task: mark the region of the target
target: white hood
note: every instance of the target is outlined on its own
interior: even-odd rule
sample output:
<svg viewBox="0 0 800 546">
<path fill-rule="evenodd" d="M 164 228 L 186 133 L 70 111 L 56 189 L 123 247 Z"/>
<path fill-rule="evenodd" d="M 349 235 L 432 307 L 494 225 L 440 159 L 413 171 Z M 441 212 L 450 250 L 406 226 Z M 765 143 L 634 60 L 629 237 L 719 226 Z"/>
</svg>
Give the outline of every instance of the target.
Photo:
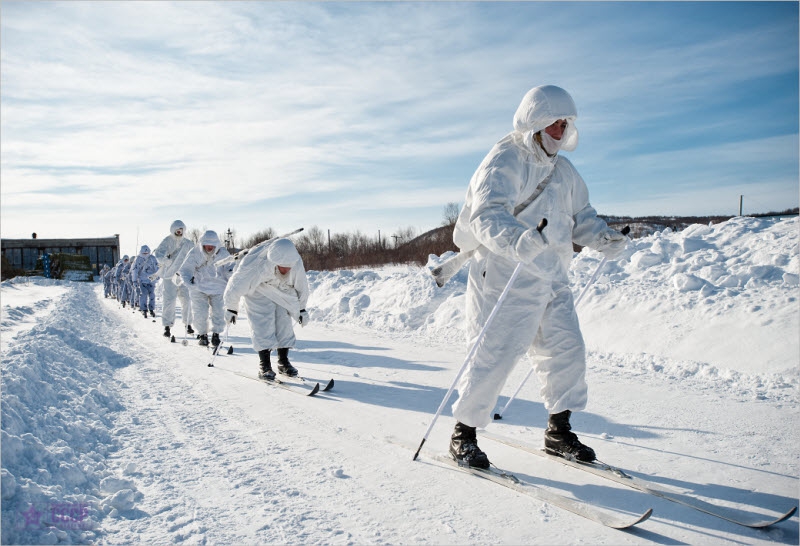
<svg viewBox="0 0 800 546">
<path fill-rule="evenodd" d="M 199 242 L 201 246 L 213 246 L 217 248 L 221 246 L 221 242 L 218 236 L 215 231 L 209 230 L 204 233 Z"/>
<path fill-rule="evenodd" d="M 288 239 L 279 239 L 270 245 L 270 247 L 267 252 L 267 259 L 271 262 L 282 267 L 292 267 L 301 260 L 301 258 L 293 243 Z"/>
<path fill-rule="evenodd" d="M 574 122 L 577 117 L 577 109 L 571 96 L 562 88 L 550 85 L 546 85 L 533 88 L 525 95 L 514 116 L 513 121 L 514 130 L 524 134 L 538 132 L 560 119 L 565 119 L 569 122 L 561 141 L 561 150 L 572 151 L 578 146 L 578 132 Z"/>
<path fill-rule="evenodd" d="M 171 224 L 170 231 L 171 234 L 175 235 L 177 230 L 179 229 L 183 230 L 183 233 L 187 232 L 186 231 L 186 227 L 184 223 L 180 220 L 176 220 Z"/>
</svg>

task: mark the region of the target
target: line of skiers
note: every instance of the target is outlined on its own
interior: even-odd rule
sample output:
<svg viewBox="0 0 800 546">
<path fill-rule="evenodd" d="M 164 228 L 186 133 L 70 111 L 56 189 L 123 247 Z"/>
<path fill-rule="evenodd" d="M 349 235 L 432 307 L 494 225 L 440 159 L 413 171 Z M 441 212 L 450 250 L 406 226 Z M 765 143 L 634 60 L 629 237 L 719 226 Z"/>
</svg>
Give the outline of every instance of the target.
<svg viewBox="0 0 800 546">
<path fill-rule="evenodd" d="M 464 307 L 468 346 L 474 348 L 474 358 L 465 363 L 457 385 L 459 396 L 452 408 L 456 423 L 448 449 L 455 460 L 470 467 L 489 468 L 489 457 L 478 447 L 476 429 L 487 426 L 501 391 L 515 366 L 526 352 L 532 356 L 549 418 L 544 440 L 546 451 L 586 462 L 596 460 L 594 449 L 583 444 L 571 429 L 570 415 L 585 408 L 588 400 L 585 350 L 568 276 L 574 244 L 591 247 L 612 260 L 626 249 L 628 237 L 610 228 L 590 204 L 588 188 L 575 166 L 559 152 L 574 150 L 578 145 L 577 110 L 572 98 L 563 88 L 550 85 L 533 88 L 525 95 L 513 118 L 513 130 L 494 145 L 473 174 L 454 230 L 453 241 L 471 259 Z M 194 249 L 182 239 L 183 223 L 175 222 L 171 234 L 156 251 L 165 284 L 165 336 L 174 319 L 173 273 L 189 291 L 195 324 L 205 345 L 209 313 L 212 325 L 212 344 L 219 344 L 218 334 L 226 322 L 235 323 L 241 299 L 247 310 L 254 347 L 260 356 L 261 377 L 273 379 L 269 351 L 277 348 L 280 372 L 296 374 L 286 355 L 295 342 L 292 319 L 305 325 L 308 287 L 301 258 L 291 241 L 281 238 L 253 250 L 238 264 L 227 256 L 214 232 L 207 232 Z M 146 255 L 144 248 L 131 267 L 125 257 L 117 266 L 117 282 Z M 129 290 L 123 285 L 119 293 L 124 303 Z"/>
<path fill-rule="evenodd" d="M 132 262 L 127 254 L 112 268 L 105 267 L 101 273 L 104 284 L 104 295 L 119 300 L 123 308 L 127 305 L 138 307 L 145 317 L 155 317 L 155 284 L 161 281 L 163 336 L 172 339 L 176 315 L 176 302 L 180 299 L 184 329 L 187 334 L 195 334 L 201 346 L 218 346 L 221 342 L 220 336 L 228 323 L 235 324 L 242 299 L 247 313 L 253 345 L 259 356 L 259 378 L 275 380 L 270 357 L 272 350 L 276 350 L 278 357 L 278 371 L 289 376 L 297 376 L 298 372 L 288 359 L 288 352 L 296 343 L 293 320 L 303 326 L 308 323 L 309 316 L 305 308 L 309 297 L 308 283 L 302 259 L 290 239 L 278 238 L 267 241 L 242 254 L 242 260 L 235 259 L 222 244 L 216 232 L 207 230 L 196 245 L 184 237 L 186 225 L 178 219 L 170 227 L 170 233 L 152 253 L 147 245 L 142 246 L 139 254 Z"/>
<path fill-rule="evenodd" d="M 150 277 L 158 271 L 158 264 L 156 260 L 151 254 L 148 246 L 145 244 L 132 262 L 127 254 L 111 269 L 106 264 L 100 274 L 103 280 L 105 297 L 111 297 L 119 300 L 124 308 L 127 304 L 133 308 L 138 307 L 145 317 L 150 316 L 155 318 L 155 286 L 153 281 Z"/>
</svg>

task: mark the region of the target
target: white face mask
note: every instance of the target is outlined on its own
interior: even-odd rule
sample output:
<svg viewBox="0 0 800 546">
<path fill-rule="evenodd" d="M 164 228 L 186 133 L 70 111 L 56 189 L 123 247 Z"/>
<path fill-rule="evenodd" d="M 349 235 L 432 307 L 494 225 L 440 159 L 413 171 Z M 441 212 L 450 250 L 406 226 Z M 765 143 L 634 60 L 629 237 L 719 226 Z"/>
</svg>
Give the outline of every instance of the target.
<svg viewBox="0 0 800 546">
<path fill-rule="evenodd" d="M 540 134 L 542 146 L 547 153 L 552 156 L 558 153 L 561 147 L 562 141 L 552 138 L 546 131 L 542 130 Z"/>
</svg>

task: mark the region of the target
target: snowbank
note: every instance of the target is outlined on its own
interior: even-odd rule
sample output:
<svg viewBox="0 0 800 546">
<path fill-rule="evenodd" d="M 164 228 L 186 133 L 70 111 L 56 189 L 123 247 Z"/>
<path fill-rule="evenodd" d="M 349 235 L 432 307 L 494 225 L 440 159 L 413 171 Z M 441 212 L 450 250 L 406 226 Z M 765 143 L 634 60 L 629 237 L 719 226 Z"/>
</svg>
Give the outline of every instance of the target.
<svg viewBox="0 0 800 546">
<path fill-rule="evenodd" d="M 115 497 L 123 488 L 109 485 L 108 478 L 116 475 L 108 466 L 108 457 L 116 449 L 114 438 L 114 414 L 122 409 L 112 393 L 114 368 L 128 365 L 135 360 L 112 347 L 97 308 L 93 284 L 35 278 L 3 282 L 2 435 L 2 540 L 3 544 L 30 543 L 49 544 L 93 541 L 98 512 L 88 510 L 89 506 L 99 506 L 102 513 L 119 507 Z M 32 298 L 44 294 L 38 287 L 47 287 L 47 297 L 36 300 L 36 306 L 15 305 L 15 290 L 23 284 L 34 289 L 22 297 Z M 15 344 L 7 348 L 8 337 L 13 331 Z M 37 324 L 29 321 L 33 314 L 41 318 Z M 97 317 L 95 323 L 84 319 L 88 317 Z"/>
<path fill-rule="evenodd" d="M 773 383 L 780 392 L 788 385 L 797 385 L 797 364 L 800 357 L 800 331 L 798 219 L 762 219 L 742 217 L 712 226 L 694 225 L 678 233 L 669 230 L 632 241 L 622 258 L 606 265 L 578 308 L 588 349 L 631 356 L 628 362 L 656 368 L 659 364 L 648 357 L 653 355 L 686 361 L 682 375 L 695 368 L 711 374 L 754 374 L 765 378 L 751 381 Z M 345 324 L 354 324 L 403 336 L 413 332 L 450 341 L 462 339 L 464 296 L 466 288 L 466 266 L 442 288 L 437 288 L 426 268 L 395 266 L 372 270 L 356 271 L 310 272 L 312 319 Z M 602 255 L 587 248 L 574 259 L 570 272 L 576 298 L 602 260 Z M 432 268 L 448 256 L 431 256 L 427 268 Z"/>
</svg>

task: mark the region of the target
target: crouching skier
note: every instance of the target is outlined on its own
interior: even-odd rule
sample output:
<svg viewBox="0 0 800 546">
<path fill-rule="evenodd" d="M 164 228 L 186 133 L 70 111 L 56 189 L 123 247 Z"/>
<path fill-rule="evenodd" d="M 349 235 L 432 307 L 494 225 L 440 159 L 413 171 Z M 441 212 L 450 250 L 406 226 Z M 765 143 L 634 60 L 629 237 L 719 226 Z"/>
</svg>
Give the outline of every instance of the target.
<svg viewBox="0 0 800 546">
<path fill-rule="evenodd" d="M 224 298 L 227 322 L 234 323 L 238 314 L 240 299 L 243 299 L 250 326 L 252 343 L 259 356 L 260 364 L 259 379 L 275 380 L 275 374 L 271 366 L 270 354 L 272 349 L 277 349 L 279 372 L 291 377 L 297 376 L 298 372 L 288 360 L 289 349 L 295 346 L 296 339 L 294 334 L 293 319 L 303 326 L 310 320 L 305 309 L 309 295 L 308 281 L 302 260 L 293 243 L 287 239 L 277 239 L 271 243 L 248 254 L 232 275 L 225 291 Z"/>
<path fill-rule="evenodd" d="M 585 347 L 574 306 L 568 275 L 574 243 L 596 249 L 611 260 L 625 249 L 628 238 L 607 226 L 590 204 L 586 184 L 570 161 L 558 154 L 560 150 L 573 151 L 578 143 L 575 103 L 566 91 L 553 85 L 534 88 L 525 95 L 513 119 L 514 130 L 496 143 L 472 177 L 454 232 L 454 241 L 462 252 L 474 250 L 469 270 L 465 309 L 468 344 L 473 346 L 518 263 L 522 264 L 518 275 L 458 384 L 459 397 L 452 407 L 457 423 L 449 445 L 452 456 L 464 465 L 488 469 L 490 460 L 477 444 L 476 428 L 488 426 L 500 392 L 514 367 L 527 351 L 533 358 L 549 420 L 545 435 L 545 449 L 551 453 L 584 461 L 595 461 L 595 452 L 571 432 L 570 413 L 584 409 L 587 402 Z M 535 229 L 543 218 L 549 222 L 541 233 Z"/>
<path fill-rule="evenodd" d="M 209 346 L 208 331 L 210 317 L 212 332 L 211 344 L 216 347 L 220 344 L 219 334 L 224 329 L 225 321 L 223 302 L 223 295 L 232 267 L 217 264 L 230 255 L 222 245 L 216 232 L 210 230 L 205 232 L 196 246 L 189 251 L 179 271 L 182 281 L 187 284 L 190 292 L 193 315 L 192 321 L 196 329 L 200 346 Z"/>
<path fill-rule="evenodd" d="M 158 269 L 158 263 L 156 258 L 150 253 L 150 249 L 148 245 L 143 245 L 140 250 L 140 254 L 136 258 L 133 263 L 131 270 L 131 275 L 133 283 L 139 287 L 139 307 L 146 319 L 149 311 L 150 317 L 155 317 L 155 288 L 153 280 L 150 277 L 156 273 Z"/>
</svg>

